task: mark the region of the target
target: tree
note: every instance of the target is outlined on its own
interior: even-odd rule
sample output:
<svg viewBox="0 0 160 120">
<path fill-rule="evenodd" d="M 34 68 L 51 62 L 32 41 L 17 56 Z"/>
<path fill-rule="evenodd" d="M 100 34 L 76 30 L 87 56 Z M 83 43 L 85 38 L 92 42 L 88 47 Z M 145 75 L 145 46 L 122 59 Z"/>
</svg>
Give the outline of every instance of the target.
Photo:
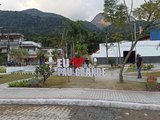
<svg viewBox="0 0 160 120">
<path fill-rule="evenodd" d="M 58 49 L 54 49 L 52 52 L 54 62 L 57 62 L 58 56 L 59 56 Z"/>
<path fill-rule="evenodd" d="M 43 64 L 44 65 L 40 65 L 36 67 L 35 72 L 38 80 L 39 75 L 40 76 L 44 77 L 43 78 L 43 83 L 45 83 L 45 82 L 50 75 L 51 75 L 53 71 L 51 71 L 49 65 Z"/>
<path fill-rule="evenodd" d="M 82 56 L 80 57 L 87 55 L 88 55 L 88 54 L 87 50 L 88 52 L 87 45 L 85 44 L 77 44 L 76 47 L 76 55 L 78 56 Z"/>
<path fill-rule="evenodd" d="M 97 51 L 99 48 L 99 43 L 105 42 L 103 40 L 105 39 L 105 35 L 101 32 L 97 31 L 90 31 L 89 33 L 88 31 L 88 36 L 86 41 L 85 42 L 87 45 L 88 50 L 88 54 L 90 54 L 90 55 Z"/>
<path fill-rule="evenodd" d="M 14 58 L 12 59 L 15 59 L 18 64 L 20 65 L 24 64 L 24 60 L 27 59 L 28 59 L 29 54 L 27 50 L 23 48 L 19 48 L 17 49 L 13 49 L 10 51 L 10 55 Z"/>
<path fill-rule="evenodd" d="M 76 56 L 75 55 L 75 44 L 79 43 L 84 41 L 84 40 L 87 35 L 86 29 L 85 31 L 83 24 L 82 25 L 82 21 L 70 22 L 72 21 L 68 21 L 63 24 L 65 24 L 64 37 L 67 37 L 65 38 L 69 41 L 67 42 L 71 42 L 72 46 L 72 48 L 71 46 L 72 50 L 71 54 L 72 52 L 72 57 Z"/>
<path fill-rule="evenodd" d="M 37 53 L 37 59 L 39 59 L 39 64 L 41 65 L 45 63 L 46 56 L 44 55 L 46 54 L 45 51 L 39 50 Z"/>
<path fill-rule="evenodd" d="M 121 65 L 121 56 L 120 45 L 120 41 L 123 40 L 123 35 L 122 34 L 117 32 L 118 33 L 112 34 L 112 39 L 116 40 L 117 44 L 118 42 L 118 47 L 119 57 L 118 55 L 119 58 L 117 62 L 118 62 L 118 65 L 120 63 Z"/>
<path fill-rule="evenodd" d="M 148 23 L 138 35 L 137 39 L 134 41 L 130 49 L 130 50 L 127 55 L 123 62 L 123 63 L 120 69 L 119 76 L 119 80 L 122 84 L 123 82 L 123 76 L 122 74 L 126 63 L 133 50 L 137 43 L 144 34 L 148 28 L 154 25 L 158 24 L 160 23 L 155 21 L 160 18 L 160 12 L 159 14 L 160 6 L 160 0 L 144 0 L 144 4 L 143 4 L 138 8 L 137 8 L 133 11 L 133 15 L 138 19 L 140 20 L 144 20 L 148 22 Z M 132 12 L 133 4 L 133 0 L 131 0 L 131 10 L 129 11 L 126 4 L 126 1 L 124 0 L 124 4 L 123 5 L 127 7 L 123 7 L 123 10 L 126 10 L 123 15 L 117 13 L 119 4 L 118 0 L 105 0 L 104 9 L 104 14 L 106 19 L 111 21 L 111 22 L 116 24 L 118 20 L 118 19 L 123 18 L 123 22 L 127 22 L 131 23 L 130 19 Z M 132 34 L 133 32 L 133 30 L 131 24 L 130 25 L 130 30 Z M 119 23 L 122 24 L 124 23 Z M 132 38 L 133 40 L 133 37 Z"/>
<path fill-rule="evenodd" d="M 0 53 L 0 65 L 5 65 L 7 63 L 5 63 L 7 58 L 7 54 L 3 53 Z"/>
<path fill-rule="evenodd" d="M 137 8 L 133 11 L 133 15 L 140 20 L 144 20 L 152 23 L 159 18 L 160 18 L 160 11 L 159 13 L 160 9 L 160 0 L 148 0 L 150 1 L 145 1 L 144 5 L 143 3 L 139 8 Z"/>
</svg>

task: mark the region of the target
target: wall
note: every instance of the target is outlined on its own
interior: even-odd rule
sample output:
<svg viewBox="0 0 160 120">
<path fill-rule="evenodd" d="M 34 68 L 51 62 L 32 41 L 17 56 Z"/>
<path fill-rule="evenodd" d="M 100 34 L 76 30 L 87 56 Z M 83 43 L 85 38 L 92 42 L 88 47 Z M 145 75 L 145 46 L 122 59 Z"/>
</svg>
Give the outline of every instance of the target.
<svg viewBox="0 0 160 120">
<path fill-rule="evenodd" d="M 7 67 L 6 69 L 6 73 L 19 72 L 34 72 L 35 70 L 35 66 L 23 66 L 19 67 Z"/>
<path fill-rule="evenodd" d="M 150 39 L 153 40 L 160 40 L 160 31 L 151 31 L 150 34 Z"/>
<path fill-rule="evenodd" d="M 139 54 L 144 58 L 144 62 L 149 63 L 156 63 L 160 62 L 160 41 L 151 41 L 147 40 L 145 41 L 138 41 L 137 45 L 136 46 L 133 51 L 135 51 L 135 54 Z M 114 58 L 116 61 L 118 58 L 122 58 L 120 59 L 123 60 L 124 52 L 125 51 L 129 51 L 131 47 L 131 42 L 127 41 L 122 41 L 120 44 L 120 54 L 119 56 L 118 44 L 116 43 L 109 43 L 108 46 L 109 50 L 108 48 L 108 57 L 110 58 Z M 99 46 L 99 51 L 93 54 L 92 56 L 97 58 L 98 65 L 99 64 L 104 64 L 108 63 L 106 61 L 107 54 L 106 53 L 106 47 L 105 43 L 101 43 Z"/>
<path fill-rule="evenodd" d="M 149 57 L 142 57 L 143 61 L 143 63 L 160 63 L 160 56 L 151 57 L 147 56 Z M 107 63 L 107 61 L 105 57 L 101 58 L 97 58 L 97 63 L 98 65 L 102 65 Z M 113 57 L 109 57 L 109 59 L 113 59 L 117 62 L 115 63 L 118 63 L 118 59 L 121 59 L 122 63 L 124 59 L 122 58 Z"/>
</svg>

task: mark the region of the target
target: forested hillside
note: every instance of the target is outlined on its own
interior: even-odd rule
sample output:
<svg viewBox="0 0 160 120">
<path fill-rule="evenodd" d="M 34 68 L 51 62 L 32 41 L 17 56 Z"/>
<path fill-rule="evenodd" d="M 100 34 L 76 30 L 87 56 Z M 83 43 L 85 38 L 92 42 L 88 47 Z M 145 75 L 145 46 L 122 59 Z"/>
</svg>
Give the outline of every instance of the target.
<svg viewBox="0 0 160 120">
<path fill-rule="evenodd" d="M 62 36 L 62 33 L 64 29 L 64 21 L 71 21 L 71 20 L 60 15 L 59 15 L 52 13 L 47 13 L 40 11 L 36 9 L 27 9 L 29 10 L 19 11 L 0 11 L 0 27 L 2 27 L 4 28 L 0 31 L 2 32 L 6 32 L 6 30 L 10 32 L 19 32 L 25 35 L 26 39 L 28 40 L 32 40 L 37 42 L 41 42 L 43 45 L 44 46 L 55 46 L 60 40 Z M 88 30 L 98 30 L 96 27 L 96 26 L 89 22 L 84 21 L 84 25 L 87 31 Z"/>
</svg>

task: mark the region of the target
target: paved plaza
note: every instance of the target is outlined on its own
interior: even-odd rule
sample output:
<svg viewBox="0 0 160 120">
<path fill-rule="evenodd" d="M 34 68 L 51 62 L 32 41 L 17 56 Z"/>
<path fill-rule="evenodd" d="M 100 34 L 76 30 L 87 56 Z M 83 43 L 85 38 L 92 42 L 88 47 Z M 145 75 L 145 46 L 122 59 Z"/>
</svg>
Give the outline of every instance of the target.
<svg viewBox="0 0 160 120">
<path fill-rule="evenodd" d="M 57 105 L 55 104 L 64 105 L 71 105 L 90 106 L 111 107 L 123 108 L 136 109 L 145 109 L 156 110 L 160 110 L 160 93 L 158 92 L 146 92 L 140 91 L 142 92 L 134 91 L 125 91 L 113 90 L 99 89 L 69 88 L 61 88 L 63 89 L 55 88 L 8 88 L 4 89 L 0 89 L 0 104 L 52 104 Z"/>
<path fill-rule="evenodd" d="M 114 90 L 102 89 L 78 88 L 8 88 L 6 83 L 0 86 L 0 120 L 29 120 L 27 119 L 34 120 L 106 120 L 159 120 L 160 116 L 160 92 L 135 91 Z M 108 80 L 107 77 L 111 80 L 115 80 L 118 75 L 116 70 L 114 71 L 107 72 L 107 75 L 104 77 L 100 77 L 99 81 L 100 80 Z M 135 76 L 129 76 L 125 73 L 124 78 L 126 80 L 143 82 L 146 79 L 144 78 L 140 80 L 135 79 Z M 95 113 L 99 111 L 99 114 Z"/>
<path fill-rule="evenodd" d="M 0 120 L 159 120 L 160 114 L 160 112 L 158 111 L 144 110 L 138 110 L 120 109 L 111 108 L 99 107 L 93 107 L 69 106 L 65 106 L 45 105 L 1 105 L 0 108 Z"/>
</svg>

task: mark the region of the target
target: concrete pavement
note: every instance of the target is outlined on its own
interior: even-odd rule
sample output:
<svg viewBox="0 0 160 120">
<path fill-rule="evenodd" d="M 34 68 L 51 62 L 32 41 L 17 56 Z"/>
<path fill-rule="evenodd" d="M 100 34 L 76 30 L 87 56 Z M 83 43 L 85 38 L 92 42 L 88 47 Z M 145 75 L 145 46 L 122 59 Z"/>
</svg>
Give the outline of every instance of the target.
<svg viewBox="0 0 160 120">
<path fill-rule="evenodd" d="M 159 111 L 143 110 L 139 110 L 123 109 L 111 108 L 99 107 L 75 106 L 71 106 L 43 105 L 0 105 L 0 120 L 159 120 L 160 113 Z"/>
<path fill-rule="evenodd" d="M 0 104 L 43 104 L 64 105 L 71 105 L 90 106 L 111 107 L 119 108 L 138 109 L 139 109 L 160 110 L 160 93 L 158 92 L 153 92 L 133 91 L 125 91 L 113 90 L 99 89 L 95 89 L 67 88 L 61 88 L 63 89 L 54 88 L 48 89 L 50 88 L 10 88 L 2 89 L 1 87 L 0 92 Z"/>
</svg>

